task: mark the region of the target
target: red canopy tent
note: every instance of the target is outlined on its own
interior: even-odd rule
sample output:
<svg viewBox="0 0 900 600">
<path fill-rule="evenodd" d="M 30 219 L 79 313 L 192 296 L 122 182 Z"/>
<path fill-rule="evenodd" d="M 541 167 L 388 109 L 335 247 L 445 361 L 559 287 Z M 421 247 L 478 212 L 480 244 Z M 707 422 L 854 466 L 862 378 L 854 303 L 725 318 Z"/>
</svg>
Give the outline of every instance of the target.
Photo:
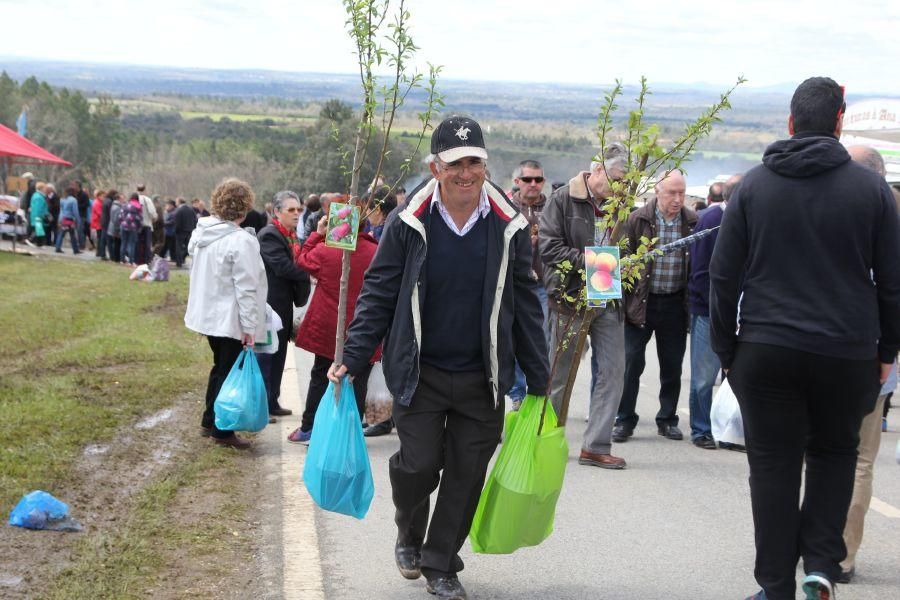
<svg viewBox="0 0 900 600">
<path fill-rule="evenodd" d="M 72 166 L 72 164 L 56 156 L 8 128 L 0 124 L 0 166 L 4 167 L 0 171 L 0 194 L 6 194 L 6 180 L 12 164 L 55 164 L 67 166 Z M 13 249 L 15 250 L 16 231 L 13 229 Z M 15 227 L 16 220 L 14 216 L 13 222 Z"/>
</svg>

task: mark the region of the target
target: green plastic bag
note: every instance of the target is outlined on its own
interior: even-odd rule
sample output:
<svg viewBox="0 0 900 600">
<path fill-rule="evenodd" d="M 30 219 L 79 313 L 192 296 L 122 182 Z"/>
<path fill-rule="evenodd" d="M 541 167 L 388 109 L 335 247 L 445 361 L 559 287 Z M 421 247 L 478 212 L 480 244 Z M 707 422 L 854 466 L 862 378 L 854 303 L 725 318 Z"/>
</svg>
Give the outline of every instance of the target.
<svg viewBox="0 0 900 600">
<path fill-rule="evenodd" d="M 551 404 L 542 397 L 527 395 L 518 411 L 509 413 L 505 425 L 505 441 L 482 492 L 469 536 L 475 553 L 507 554 L 523 547 L 538 545 L 552 533 L 556 504 L 562 487 L 568 456 L 568 449 L 564 429 L 557 426 L 557 418 Z M 546 404 L 543 426 L 538 436 L 541 414 Z"/>
</svg>

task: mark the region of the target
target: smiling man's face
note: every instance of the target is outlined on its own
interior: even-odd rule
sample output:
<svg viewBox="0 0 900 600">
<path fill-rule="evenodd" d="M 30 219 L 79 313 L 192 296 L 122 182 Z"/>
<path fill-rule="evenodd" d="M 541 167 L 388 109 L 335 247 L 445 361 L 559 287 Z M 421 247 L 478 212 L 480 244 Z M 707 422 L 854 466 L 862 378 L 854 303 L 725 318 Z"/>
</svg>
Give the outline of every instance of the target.
<svg viewBox="0 0 900 600">
<path fill-rule="evenodd" d="M 430 167 L 433 175 L 441 185 L 441 199 L 449 204 L 462 205 L 478 201 L 485 178 L 485 171 L 486 165 L 484 159 L 473 157 L 464 157 L 450 163 L 444 163 L 438 159 L 431 163 Z"/>
</svg>

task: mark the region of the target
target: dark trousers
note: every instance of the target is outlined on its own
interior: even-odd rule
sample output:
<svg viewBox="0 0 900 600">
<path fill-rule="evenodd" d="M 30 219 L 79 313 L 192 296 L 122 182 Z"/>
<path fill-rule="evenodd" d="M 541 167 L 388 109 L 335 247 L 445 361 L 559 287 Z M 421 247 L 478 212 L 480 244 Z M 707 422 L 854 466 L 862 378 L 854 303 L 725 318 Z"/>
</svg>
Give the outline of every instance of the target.
<svg viewBox="0 0 900 600">
<path fill-rule="evenodd" d="M 108 243 L 106 230 L 100 230 L 97 235 L 98 241 L 96 256 L 102 258 L 106 259 L 107 243 Z"/>
<path fill-rule="evenodd" d="M 273 354 L 257 354 L 258 363 L 267 388 L 268 408 L 270 413 L 279 407 L 280 388 L 285 365 L 287 348 L 290 341 L 290 326 L 288 325 L 277 332 L 279 346 L 277 352 Z"/>
<path fill-rule="evenodd" d="M 490 387 L 483 371 L 454 373 L 423 364 L 416 391 L 409 407 L 394 403 L 393 416 L 400 442 L 400 449 L 388 462 L 400 544 L 422 546 L 422 567 L 427 576 L 456 573 L 465 567 L 458 553 L 468 535 L 484 482 L 488 464 L 500 439 L 503 425 L 504 408 L 502 404 L 495 409 Z M 441 484 L 429 526 L 430 494 Z"/>
<path fill-rule="evenodd" d="M 121 238 L 119 237 L 107 236 L 107 244 L 109 252 L 109 257 L 111 261 L 115 262 L 119 262 L 121 259 Z"/>
<path fill-rule="evenodd" d="M 166 235 L 162 251 L 160 256 L 164 258 L 168 257 L 169 260 L 175 260 L 176 255 L 175 246 L 175 238 L 174 234 L 172 235 Z"/>
<path fill-rule="evenodd" d="M 176 238 L 175 245 L 175 258 L 176 266 L 180 267 L 184 264 L 187 254 L 187 248 L 191 233 L 176 233 L 175 238 Z"/>
<path fill-rule="evenodd" d="M 659 410 L 656 416 L 657 425 L 678 425 L 679 418 L 676 411 L 681 389 L 682 363 L 686 349 L 687 329 L 687 318 L 684 308 L 684 296 L 682 292 L 669 295 L 649 294 L 647 302 L 646 325 L 642 328 L 626 322 L 625 329 L 625 343 L 626 361 L 623 392 L 615 422 L 634 429 L 640 418 L 635 411 L 640 379 L 646 365 L 645 350 L 651 336 L 655 334 L 660 375 Z"/>
<path fill-rule="evenodd" d="M 302 417 L 301 426 L 301 431 L 310 431 L 313 426 L 316 411 L 328 385 L 327 372 L 333 362 L 332 358 L 316 355 L 310 373 L 310 378 L 305 407 Z M 353 379 L 353 385 L 355 397 L 361 422 L 365 412 L 365 401 L 367 392 L 368 380 L 372 368 L 369 364 L 365 370 Z"/>
<path fill-rule="evenodd" d="M 205 400 L 205 410 L 202 417 L 201 426 L 212 429 L 212 437 L 223 438 L 231 436 L 234 432 L 219 430 L 215 425 L 214 402 L 223 384 L 235 362 L 240 355 L 243 349 L 241 341 L 233 338 L 208 336 L 208 342 L 213 354 L 213 363 L 209 376 Z"/>
<path fill-rule="evenodd" d="M 742 411 L 750 472 L 750 487 L 756 546 L 755 577 L 770 600 L 793 599 L 795 595 L 795 572 L 798 558 L 802 556 L 806 573 L 822 572 L 833 582 L 837 579 L 846 550 L 842 535 L 853 490 L 860 427 L 864 416 L 873 410 L 879 391 L 879 370 L 875 359 L 863 361 L 822 356 L 767 344 L 739 343 L 728 378 Z M 805 488 L 801 503 L 800 492 L 804 457 L 806 465 Z"/>
<path fill-rule="evenodd" d="M 147 264 L 149 265 L 153 256 L 152 247 L 152 227 L 143 226 L 139 231 L 138 241 L 136 251 L 138 264 Z"/>
</svg>

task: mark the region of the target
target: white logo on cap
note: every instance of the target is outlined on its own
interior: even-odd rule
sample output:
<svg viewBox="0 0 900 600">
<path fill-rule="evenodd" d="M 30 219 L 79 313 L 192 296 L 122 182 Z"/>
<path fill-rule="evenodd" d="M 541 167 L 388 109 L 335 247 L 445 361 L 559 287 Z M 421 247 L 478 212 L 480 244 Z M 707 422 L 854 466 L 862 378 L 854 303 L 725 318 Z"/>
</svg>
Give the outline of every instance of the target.
<svg viewBox="0 0 900 600">
<path fill-rule="evenodd" d="M 471 131 L 468 127 L 461 126 L 456 130 L 455 134 L 459 139 L 463 141 L 467 141 L 468 137 L 468 133 Z"/>
</svg>

